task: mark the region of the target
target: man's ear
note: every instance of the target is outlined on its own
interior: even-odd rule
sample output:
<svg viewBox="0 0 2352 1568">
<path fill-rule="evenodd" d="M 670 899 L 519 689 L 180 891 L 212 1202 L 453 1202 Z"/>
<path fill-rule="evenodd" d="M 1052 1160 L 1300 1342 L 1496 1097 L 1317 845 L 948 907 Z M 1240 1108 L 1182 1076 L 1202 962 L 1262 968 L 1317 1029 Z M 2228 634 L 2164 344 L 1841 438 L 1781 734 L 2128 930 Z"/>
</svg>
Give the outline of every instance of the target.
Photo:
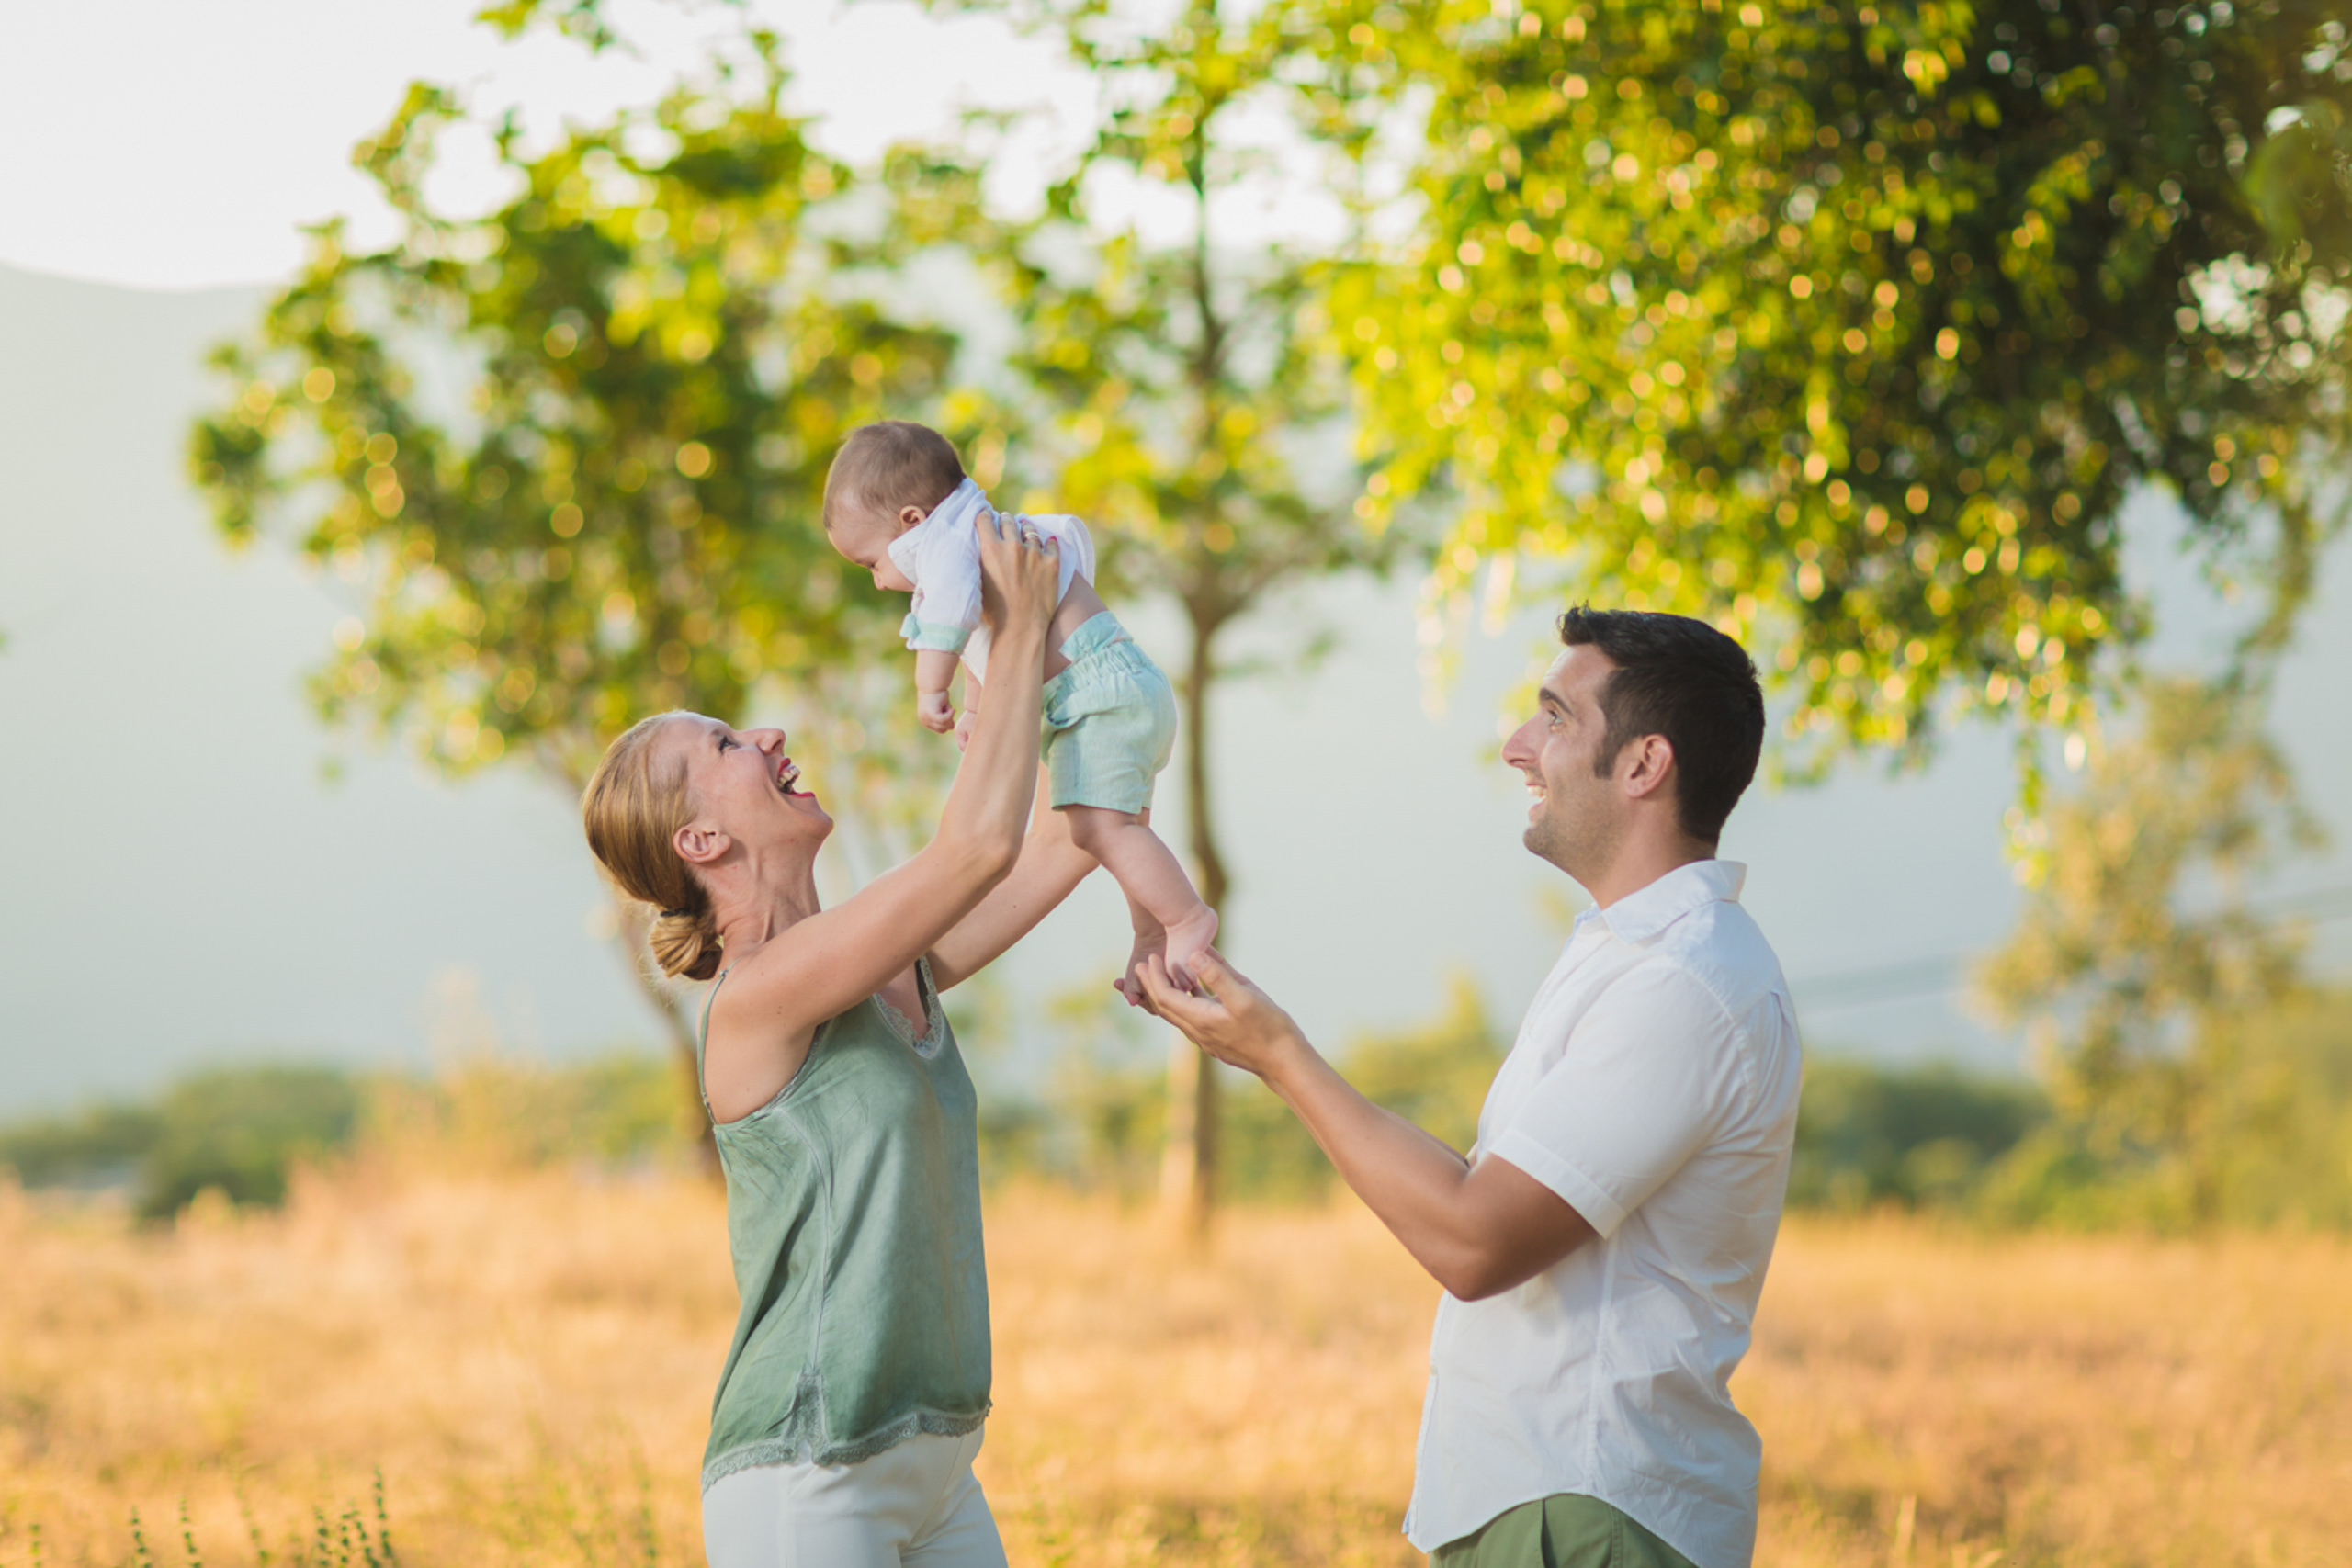
<svg viewBox="0 0 2352 1568">
<path fill-rule="evenodd" d="M 1674 765 L 1672 743 L 1662 734 L 1652 733 L 1630 739 L 1621 750 L 1616 771 L 1621 785 L 1630 798 L 1644 799 L 1656 795 L 1668 784 Z"/>
<path fill-rule="evenodd" d="M 727 833 L 698 818 L 679 828 L 673 835 L 673 843 L 677 853 L 691 865 L 705 865 L 717 862 L 732 842 Z"/>
</svg>

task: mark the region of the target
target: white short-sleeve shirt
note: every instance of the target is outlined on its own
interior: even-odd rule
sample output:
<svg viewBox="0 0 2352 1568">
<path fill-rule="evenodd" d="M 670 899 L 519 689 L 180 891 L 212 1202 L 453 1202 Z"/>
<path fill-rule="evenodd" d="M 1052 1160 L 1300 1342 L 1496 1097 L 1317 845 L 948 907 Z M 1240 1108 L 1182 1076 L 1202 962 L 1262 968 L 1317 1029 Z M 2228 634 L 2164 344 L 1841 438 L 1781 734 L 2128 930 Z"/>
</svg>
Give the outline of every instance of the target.
<svg viewBox="0 0 2352 1568">
<path fill-rule="evenodd" d="M 1510 1507 L 1562 1492 L 1587 1495 L 1614 1505 L 1702 1568 L 1742 1568 L 1754 1555 L 1760 1441 L 1728 1396 L 1727 1381 L 1745 1353 L 1782 1206 L 1798 1105 L 1800 1055 L 1792 1006 L 1773 952 L 1737 900 L 1746 868 L 1713 859 L 1686 864 L 1603 909 L 1587 911 L 1532 1003 L 1483 1107 L 1474 1157 L 1502 1158 L 1552 1189 L 1591 1224 L 1599 1236 L 1516 1290 L 1474 1303 L 1445 1295 L 1438 1312 L 1407 1536 L 1424 1551 L 1466 1536 Z"/>
<path fill-rule="evenodd" d="M 985 681 L 990 637 L 981 615 L 982 596 L 976 518 L 995 512 L 977 482 L 967 478 L 920 522 L 890 543 L 887 554 L 914 586 L 910 610 L 900 630 L 908 649 L 956 652 L 976 679 Z M 1074 516 L 1053 514 L 1026 518 L 1042 537 L 1055 541 L 1058 548 L 1057 601 L 1068 594 L 1076 578 L 1094 579 L 1095 557 L 1091 536 L 1082 522 Z"/>
</svg>

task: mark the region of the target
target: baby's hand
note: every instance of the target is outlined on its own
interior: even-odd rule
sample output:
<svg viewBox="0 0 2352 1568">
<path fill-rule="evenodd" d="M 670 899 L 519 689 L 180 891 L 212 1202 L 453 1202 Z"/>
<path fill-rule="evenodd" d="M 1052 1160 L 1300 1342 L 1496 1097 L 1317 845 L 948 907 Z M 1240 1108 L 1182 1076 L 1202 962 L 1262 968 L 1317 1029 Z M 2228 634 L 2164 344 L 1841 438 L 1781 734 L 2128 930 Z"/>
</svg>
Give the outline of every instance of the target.
<svg viewBox="0 0 2352 1568">
<path fill-rule="evenodd" d="M 960 751 L 967 750 L 978 713 L 968 708 L 962 711 L 956 719 L 954 729 L 955 739 Z"/>
<path fill-rule="evenodd" d="M 918 693 L 918 717 L 925 728 L 935 733 L 947 733 L 956 727 L 955 710 L 946 691 Z"/>
<path fill-rule="evenodd" d="M 1112 984 L 1131 1008 L 1147 1008 L 1141 976 L 1148 959 L 1165 954 L 1167 934 L 1157 921 L 1138 910 L 1134 910 L 1136 928 L 1130 956 L 1121 976 Z"/>
</svg>

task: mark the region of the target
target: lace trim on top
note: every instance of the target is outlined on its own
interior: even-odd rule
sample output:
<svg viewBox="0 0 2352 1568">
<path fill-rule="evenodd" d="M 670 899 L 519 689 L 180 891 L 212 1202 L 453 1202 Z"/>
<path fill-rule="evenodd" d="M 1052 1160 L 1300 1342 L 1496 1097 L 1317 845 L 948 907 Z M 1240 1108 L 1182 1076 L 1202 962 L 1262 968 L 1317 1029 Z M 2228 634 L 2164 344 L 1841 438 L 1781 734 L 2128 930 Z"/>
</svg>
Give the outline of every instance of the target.
<svg viewBox="0 0 2352 1568">
<path fill-rule="evenodd" d="M 893 1031 L 912 1048 L 921 1059 L 934 1059 L 945 1044 L 946 1017 L 931 977 L 927 958 L 917 960 L 918 993 L 925 1004 L 925 1026 L 919 1033 L 912 1021 L 877 992 L 871 998 Z"/>
<path fill-rule="evenodd" d="M 875 1433 L 828 1448 L 820 1446 L 811 1437 L 800 1435 L 781 1436 L 738 1447 L 712 1458 L 704 1468 L 699 1481 L 705 1493 L 718 1481 L 746 1469 L 765 1466 L 808 1464 L 841 1465 L 860 1463 L 920 1435 L 962 1437 L 982 1428 L 992 1406 L 977 1414 L 960 1415 L 925 1409 L 911 1412 Z"/>
</svg>

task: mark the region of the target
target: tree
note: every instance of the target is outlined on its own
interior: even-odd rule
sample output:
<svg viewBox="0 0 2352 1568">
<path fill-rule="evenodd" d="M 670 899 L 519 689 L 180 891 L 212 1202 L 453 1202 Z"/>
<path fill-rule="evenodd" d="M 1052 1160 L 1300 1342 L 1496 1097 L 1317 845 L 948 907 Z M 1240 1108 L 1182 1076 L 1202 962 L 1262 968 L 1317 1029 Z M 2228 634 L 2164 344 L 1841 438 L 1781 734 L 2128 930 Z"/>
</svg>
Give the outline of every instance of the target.
<svg viewBox="0 0 2352 1568">
<path fill-rule="evenodd" d="M 321 229 L 303 272 L 269 303 L 254 333 L 216 356 L 234 396 L 193 431 L 192 465 L 232 544 L 272 532 L 369 594 L 371 609 L 345 622 L 311 693 L 329 723 L 401 730 L 428 762 L 453 774 L 518 760 L 575 795 L 610 737 L 639 716 L 686 705 L 732 722 L 763 679 L 786 682 L 839 789 L 898 777 L 906 753 L 868 734 L 860 686 L 895 628 L 895 611 L 830 550 L 818 522 L 823 474 L 840 435 L 859 421 L 923 406 L 940 389 L 955 341 L 842 286 L 874 250 L 842 206 L 854 194 L 851 172 L 810 150 L 779 100 L 786 78 L 770 39 L 752 35 L 750 64 L 702 86 L 681 86 L 652 113 L 570 130 L 547 152 L 529 153 L 511 119 L 493 131 L 516 194 L 489 216 L 459 220 L 434 212 L 423 189 L 435 135 L 464 115 L 449 91 L 419 84 L 386 129 L 355 153 L 401 217 L 399 238 L 381 251 L 354 254 L 337 224 Z M 676 1000 L 643 964 L 639 928 L 625 919 L 619 938 L 691 1080 L 694 1039 Z"/>
<path fill-rule="evenodd" d="M 1401 254 L 1356 270 L 1333 309 L 1363 397 L 1370 517 L 1441 484 L 1464 502 L 1437 572 L 1457 590 L 1483 562 L 1560 561 L 1580 592 L 1767 632 L 1799 697 L 1791 724 L 1826 747 L 1855 741 L 1921 749 L 1946 705 L 2072 727 L 2090 718 L 2094 657 L 2144 626 L 2117 569 L 2121 503 L 2151 480 L 2177 492 L 2215 559 L 2244 566 L 2250 536 L 2275 609 L 2248 649 L 2275 648 L 2307 585 L 2317 519 L 2307 474 L 2346 450 L 2351 200 L 2341 128 L 2352 105 L 2352 39 L 2333 0 L 2196 0 L 2144 10 L 2050 0 L 1813 5 L 1731 0 L 1670 7 L 1627 0 L 1329 0 L 1294 36 L 1329 90 L 1428 105 L 1413 166 L 1420 215 Z"/>
<path fill-rule="evenodd" d="M 2316 845 L 2319 831 L 2297 801 L 2285 761 L 2260 729 L 2261 703 L 2235 682 L 2207 683 L 2173 676 L 2145 682 L 2138 732 L 2090 761 L 2086 785 L 2049 811 L 2047 872 L 2009 941 L 1981 967 L 1978 986 L 2005 1022 L 2030 1021 L 2059 1107 L 2098 1156 L 2153 1163 L 2177 1212 L 2194 1224 L 2211 1224 L 2222 1214 L 2233 1146 L 2259 1134 L 2258 1068 L 2269 1046 L 2259 1021 L 2298 988 L 2300 944 L 2295 934 L 2244 908 L 2240 881 L 2286 847 Z M 2207 914 L 2183 909 L 2183 896 L 2219 900 Z"/>
<path fill-rule="evenodd" d="M 1182 709 L 1187 837 L 1200 894 L 1223 917 L 1233 883 L 1220 843 L 1212 780 L 1216 690 L 1244 668 L 1223 651 L 1227 634 L 1282 591 L 1328 572 L 1386 569 L 1407 547 L 1407 530 L 1379 536 L 1358 527 L 1348 510 L 1355 476 L 1344 468 L 1317 484 L 1317 449 L 1343 450 L 1347 385 L 1320 323 L 1320 256 L 1282 244 L 1228 248 L 1215 227 L 1221 201 L 1259 171 L 1230 125 L 1253 107 L 1283 101 L 1282 34 L 1264 18 L 1228 23 L 1213 5 L 1193 0 L 1163 27 L 1135 32 L 1094 5 L 1039 7 L 1024 19 L 1053 31 L 1103 87 L 1104 115 L 1076 171 L 1050 193 L 1045 220 L 1012 236 L 1000 259 L 1021 337 L 1013 359 L 1031 445 L 1016 460 L 1053 503 L 1087 515 L 1102 530 L 1104 573 L 1120 589 L 1166 595 L 1182 615 L 1189 641 L 1177 682 Z M 1164 1196 L 1193 1235 L 1206 1227 L 1216 1195 L 1217 1077 L 1197 1050 L 1172 1037 Z M 1109 172 L 1179 197 L 1189 218 L 1189 243 L 1167 248 L 1100 220 L 1091 201 Z M 1312 639 L 1292 656 L 1313 657 Z"/>
</svg>

